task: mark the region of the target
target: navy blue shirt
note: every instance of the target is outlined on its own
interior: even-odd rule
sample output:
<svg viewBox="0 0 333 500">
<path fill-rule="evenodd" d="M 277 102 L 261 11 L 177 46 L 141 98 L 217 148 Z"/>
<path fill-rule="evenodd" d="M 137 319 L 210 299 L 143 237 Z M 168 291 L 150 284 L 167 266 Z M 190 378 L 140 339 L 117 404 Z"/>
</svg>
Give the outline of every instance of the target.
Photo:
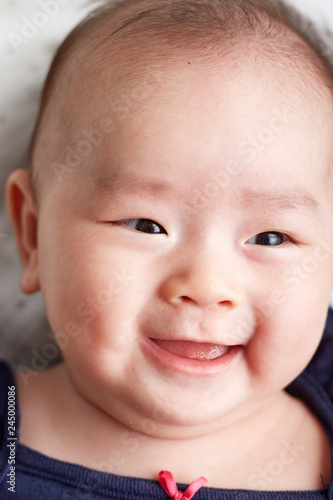
<svg viewBox="0 0 333 500">
<path fill-rule="evenodd" d="M 157 481 L 138 478 L 120 476 L 91 469 L 51 458 L 19 443 L 19 409 L 16 402 L 16 435 L 9 435 L 14 432 L 8 425 L 7 407 L 8 388 L 15 385 L 13 373 L 6 363 L 0 361 L 0 499 L 31 500 L 45 499 L 52 500 L 168 500 L 168 496 L 163 490 Z M 333 313 L 330 309 L 328 316 L 324 334 L 316 353 L 306 369 L 286 389 L 289 393 L 303 401 L 319 419 L 327 434 L 331 449 L 331 461 L 333 465 Z M 194 495 L 194 500 L 306 500 L 333 499 L 333 477 L 328 485 L 323 485 L 323 489 L 314 491 L 284 491 L 278 492 L 222 489 L 203 487 Z M 11 484 L 10 467 L 15 467 L 15 493 L 9 490 Z M 179 490 L 185 491 L 187 485 L 178 484 Z M 8 463 L 15 458 L 15 463 Z"/>
</svg>

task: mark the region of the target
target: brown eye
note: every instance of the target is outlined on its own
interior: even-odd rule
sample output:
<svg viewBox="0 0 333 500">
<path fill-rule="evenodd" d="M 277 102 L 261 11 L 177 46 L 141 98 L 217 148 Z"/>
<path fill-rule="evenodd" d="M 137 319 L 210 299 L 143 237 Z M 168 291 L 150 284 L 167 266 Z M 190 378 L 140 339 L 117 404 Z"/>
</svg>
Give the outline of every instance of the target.
<svg viewBox="0 0 333 500">
<path fill-rule="evenodd" d="M 121 221 L 121 224 L 125 225 L 137 231 L 143 232 L 151 234 L 166 234 L 166 232 L 164 228 L 159 224 L 158 223 L 148 219 L 129 219 L 127 220 Z"/>
<path fill-rule="evenodd" d="M 290 240 L 285 234 L 277 232 L 265 232 L 257 235 L 253 237 L 245 243 L 267 246 L 277 246 L 281 245 L 286 242 L 290 241 Z"/>
</svg>

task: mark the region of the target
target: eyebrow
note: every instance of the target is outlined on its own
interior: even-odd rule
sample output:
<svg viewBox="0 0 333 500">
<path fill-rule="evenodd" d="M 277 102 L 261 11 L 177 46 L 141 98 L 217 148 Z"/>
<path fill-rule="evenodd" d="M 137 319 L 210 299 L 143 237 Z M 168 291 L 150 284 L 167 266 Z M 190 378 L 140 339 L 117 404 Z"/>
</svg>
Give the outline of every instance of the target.
<svg viewBox="0 0 333 500">
<path fill-rule="evenodd" d="M 152 194 L 178 192 L 176 183 L 171 183 L 169 182 L 136 175 L 132 173 L 123 172 L 119 175 L 116 170 L 111 173 L 100 175 L 94 179 L 94 191 L 99 193 L 104 191 L 110 193 L 117 191 L 137 192 L 144 191 L 148 192 Z"/>
<path fill-rule="evenodd" d="M 279 211 L 284 210 L 305 210 L 318 215 L 320 207 L 318 200 L 309 192 L 301 187 L 297 186 L 291 190 L 286 188 L 281 188 L 269 190 L 257 190 L 249 188 L 241 189 L 236 198 L 236 204 L 242 208 L 247 209 L 252 205 L 255 209 L 263 210 L 267 209 Z M 99 175 L 94 180 L 94 191 L 99 194 L 104 191 L 110 194 L 115 191 L 139 192 L 143 191 L 154 194 L 176 193 L 183 198 L 188 197 L 191 201 L 191 189 L 184 191 L 177 188 L 177 183 L 172 183 L 149 177 L 136 176 L 133 172 L 129 173 L 122 171 L 120 176 L 116 169 L 110 173 Z M 221 187 L 221 198 L 223 195 L 223 190 Z"/>
<path fill-rule="evenodd" d="M 297 187 L 289 191 L 287 189 L 281 188 L 273 190 L 261 191 L 257 191 L 249 188 L 242 190 L 240 194 L 241 204 L 244 207 L 254 204 L 258 208 L 263 210 L 268 207 L 271 209 L 282 210 L 299 210 L 304 209 L 318 214 L 320 205 L 313 195 L 301 187 Z"/>
</svg>

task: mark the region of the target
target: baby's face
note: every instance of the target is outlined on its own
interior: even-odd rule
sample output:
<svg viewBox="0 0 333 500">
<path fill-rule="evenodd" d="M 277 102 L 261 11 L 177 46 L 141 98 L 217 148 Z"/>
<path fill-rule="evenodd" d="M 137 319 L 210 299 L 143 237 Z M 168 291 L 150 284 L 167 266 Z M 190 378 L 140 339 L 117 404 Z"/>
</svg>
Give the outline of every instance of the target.
<svg viewBox="0 0 333 500">
<path fill-rule="evenodd" d="M 77 390 L 117 419 L 150 434 L 176 436 L 195 435 L 240 415 L 278 393 L 302 371 L 314 353 L 322 335 L 333 277 L 333 254 L 332 179 L 328 175 L 331 153 L 332 121 L 317 100 L 296 92 L 297 85 L 268 73 L 259 74 L 248 62 L 224 62 L 215 69 L 199 60 L 185 58 L 150 75 L 142 74 L 142 82 L 137 76 L 136 91 L 123 96 L 123 108 L 114 106 L 114 95 L 105 82 L 85 87 L 86 106 L 75 125 L 77 134 L 70 137 L 56 160 L 63 163 L 66 151 L 83 151 L 82 140 L 95 130 L 95 141 L 88 155 L 81 154 L 81 165 L 62 171 L 62 183 L 55 180 L 41 206 L 39 224 L 39 276 L 51 325 L 55 334 L 73 329 L 63 353 Z M 105 118 L 116 122 L 117 128 L 110 134 L 105 129 Z"/>
</svg>

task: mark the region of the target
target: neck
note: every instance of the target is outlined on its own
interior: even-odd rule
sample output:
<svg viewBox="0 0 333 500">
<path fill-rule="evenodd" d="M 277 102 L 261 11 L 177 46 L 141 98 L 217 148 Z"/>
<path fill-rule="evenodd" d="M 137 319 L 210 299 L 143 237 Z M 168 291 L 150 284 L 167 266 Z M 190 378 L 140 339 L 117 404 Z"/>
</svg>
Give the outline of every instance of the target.
<svg viewBox="0 0 333 500">
<path fill-rule="evenodd" d="M 188 436 L 184 438 L 185 427 L 180 425 L 178 430 L 164 422 L 154 428 L 156 434 L 152 436 L 136 429 L 134 425 L 127 425 L 115 419 L 85 398 L 74 386 L 63 365 L 61 375 L 66 378 L 68 395 L 76 414 L 84 415 L 84 420 L 78 433 L 76 445 L 72 447 L 79 454 L 73 461 L 79 463 L 83 455 L 90 457 L 85 465 L 94 469 L 101 469 L 114 474 L 155 479 L 159 471 L 164 469 L 173 471 L 178 482 L 189 483 L 201 475 L 211 479 L 210 484 L 214 483 L 214 477 L 224 471 L 229 478 L 239 470 L 239 464 L 247 461 L 248 457 L 262 448 L 265 449 L 272 436 L 278 434 L 283 439 L 278 429 L 291 397 L 282 391 L 256 403 L 250 403 L 239 411 L 204 426 L 196 426 L 187 431 Z M 92 429 L 98 429 L 90 442 L 81 438 L 80 433 L 89 434 Z M 67 415 L 66 420 L 78 423 L 77 417 Z M 236 485 L 240 478 L 237 472 Z M 70 434 L 76 433 L 74 427 Z M 82 450 L 82 442 L 86 449 Z M 178 438 L 173 437 L 178 433 Z"/>
<path fill-rule="evenodd" d="M 192 429 L 192 436 L 185 438 L 180 431 L 180 437 L 172 439 L 166 435 L 150 436 L 118 421 L 82 396 L 72 384 L 64 365 L 61 364 L 32 378 L 27 387 L 17 378 L 18 397 L 21 414 L 20 439 L 21 443 L 52 458 L 115 474 L 156 480 L 161 470 L 171 470 L 177 482 L 188 484 L 200 476 L 206 476 L 209 487 L 239 489 L 256 489 L 265 487 L 269 490 L 318 489 L 322 489 L 321 474 L 328 484 L 330 480 L 330 448 L 326 433 L 319 424 L 316 418 L 302 402 L 282 391 L 232 416 L 212 423 L 210 427 Z M 284 468 L 279 477 L 270 474 L 268 467 L 272 465 Z"/>
</svg>

